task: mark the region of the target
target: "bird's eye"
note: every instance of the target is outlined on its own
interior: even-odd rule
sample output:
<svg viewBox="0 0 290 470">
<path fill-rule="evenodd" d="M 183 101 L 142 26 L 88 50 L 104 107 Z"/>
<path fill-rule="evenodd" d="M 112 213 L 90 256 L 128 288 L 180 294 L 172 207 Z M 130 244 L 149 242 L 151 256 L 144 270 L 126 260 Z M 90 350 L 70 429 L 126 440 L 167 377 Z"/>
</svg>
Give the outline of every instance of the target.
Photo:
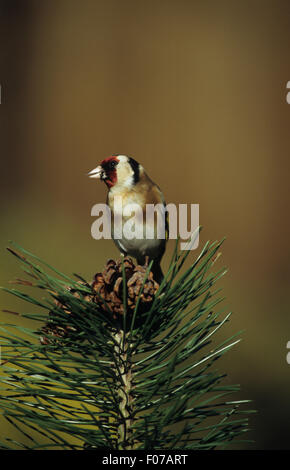
<svg viewBox="0 0 290 470">
<path fill-rule="evenodd" d="M 118 162 L 114 160 L 110 162 L 109 163 L 108 167 L 109 165 L 109 170 L 113 170 L 116 166 Z"/>
</svg>

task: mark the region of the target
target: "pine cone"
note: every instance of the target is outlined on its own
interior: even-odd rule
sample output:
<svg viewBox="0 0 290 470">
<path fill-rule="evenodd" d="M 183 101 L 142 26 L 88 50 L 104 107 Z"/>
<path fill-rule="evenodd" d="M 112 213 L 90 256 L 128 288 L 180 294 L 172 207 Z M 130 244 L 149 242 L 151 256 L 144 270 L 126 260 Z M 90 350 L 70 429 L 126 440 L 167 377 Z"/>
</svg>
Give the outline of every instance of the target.
<svg viewBox="0 0 290 470">
<path fill-rule="evenodd" d="M 66 338 L 73 337 L 73 334 L 77 332 L 76 328 L 70 325 L 61 325 L 55 322 L 54 314 L 53 311 L 49 313 L 49 319 L 47 323 L 40 329 L 40 333 L 44 333 L 44 336 L 40 336 L 40 343 L 44 345 L 55 344 L 60 344 L 62 338 Z M 71 315 L 69 308 L 60 301 L 55 300 L 56 307 L 63 309 L 63 311 L 69 315 Z M 80 296 L 76 289 L 73 289 L 69 287 L 65 288 L 72 293 L 76 298 L 80 298 Z M 93 297 L 94 296 L 88 295 L 83 298 L 88 301 L 92 301 Z M 78 281 L 79 284 L 89 286 L 81 281 Z M 45 335 L 53 336 L 53 338 L 49 338 Z"/>
<path fill-rule="evenodd" d="M 103 271 L 96 274 L 91 285 L 80 282 L 80 284 L 84 284 L 92 289 L 92 293 L 83 298 L 88 301 L 97 304 L 98 308 L 107 314 L 109 310 L 115 320 L 121 319 L 124 314 L 123 294 L 124 292 L 123 279 L 123 265 L 125 275 L 126 283 L 127 314 L 132 314 L 136 306 L 142 286 L 143 288 L 139 303 L 138 309 L 139 313 L 147 312 L 160 285 L 154 279 L 152 271 L 148 275 L 145 283 L 144 283 L 147 267 L 134 264 L 130 258 L 125 257 L 122 264 L 121 260 L 116 261 L 109 259 Z M 66 324 L 61 325 L 55 321 L 55 316 L 52 310 L 49 314 L 49 319 L 45 326 L 40 329 L 40 333 L 44 335 L 39 338 L 42 345 L 61 344 L 61 339 L 70 337 L 73 339 L 74 335 L 78 331 L 74 327 Z M 60 301 L 56 301 L 56 305 L 69 315 L 73 314 L 69 308 Z M 79 292 L 75 289 L 67 287 L 76 298 L 80 298 Z M 46 335 L 54 337 L 49 339 Z"/>
<path fill-rule="evenodd" d="M 123 295 L 123 284 L 122 261 L 109 260 L 103 272 L 96 274 L 92 286 L 95 293 L 94 301 L 106 312 L 108 308 L 112 313 L 115 319 L 124 314 Z M 126 287 L 127 297 L 128 311 L 132 313 L 136 306 L 139 295 L 143 285 L 147 269 L 147 267 L 140 266 L 136 266 L 130 258 L 124 257 L 124 266 L 125 276 L 127 283 Z M 150 272 L 144 285 L 142 293 L 140 297 L 140 307 L 149 306 L 152 301 L 160 285 L 154 280 L 152 271 Z"/>
<path fill-rule="evenodd" d="M 41 336 L 40 338 L 40 342 L 42 345 L 57 344 L 59 343 L 62 338 L 66 338 L 71 336 L 71 334 L 77 331 L 75 328 L 69 325 L 62 327 L 51 322 L 52 323 L 48 323 L 43 327 L 41 329 L 42 333 L 46 335 L 52 336 L 55 338 L 49 338 L 46 336 Z"/>
</svg>

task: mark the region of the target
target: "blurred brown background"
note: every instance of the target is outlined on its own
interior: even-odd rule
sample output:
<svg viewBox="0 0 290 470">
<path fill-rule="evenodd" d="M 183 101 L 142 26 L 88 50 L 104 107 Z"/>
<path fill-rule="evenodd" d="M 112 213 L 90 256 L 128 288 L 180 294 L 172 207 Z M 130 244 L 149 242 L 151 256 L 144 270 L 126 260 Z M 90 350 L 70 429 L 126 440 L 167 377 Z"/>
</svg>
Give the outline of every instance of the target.
<svg viewBox="0 0 290 470">
<path fill-rule="evenodd" d="M 256 442 L 241 448 L 273 449 L 290 448 L 290 366 L 286 361 L 286 344 L 290 337 L 289 300 L 289 234 L 290 106 L 286 101 L 286 85 L 290 77 L 290 1 L 146 0 L 42 0 L 1 0 L 0 5 L 0 79 L 2 90 L 0 139 L 1 159 L 1 252 L 0 285 L 19 275 L 19 266 L 5 250 L 8 240 L 12 239 L 66 273 L 78 272 L 89 279 L 111 257 L 119 255 L 111 240 L 95 241 L 90 236 L 92 204 L 105 201 L 105 186 L 85 176 L 104 157 L 114 153 L 128 154 L 138 159 L 164 191 L 167 202 L 200 204 L 200 221 L 204 228 L 200 242 L 228 237 L 223 249 L 223 264 L 229 267 L 229 273 L 221 282 L 226 299 L 225 306 L 234 313 L 224 335 L 244 329 L 243 340 L 218 366 L 228 373 L 228 382 L 241 384 L 240 398 L 252 398 L 258 414 L 251 419 L 252 431 L 248 436 Z M 1 308 L 25 309 L 25 305 L 1 293 Z M 171 253 L 171 244 L 163 263 L 164 270 Z M 0 433 L 7 434 L 3 424 Z"/>
</svg>

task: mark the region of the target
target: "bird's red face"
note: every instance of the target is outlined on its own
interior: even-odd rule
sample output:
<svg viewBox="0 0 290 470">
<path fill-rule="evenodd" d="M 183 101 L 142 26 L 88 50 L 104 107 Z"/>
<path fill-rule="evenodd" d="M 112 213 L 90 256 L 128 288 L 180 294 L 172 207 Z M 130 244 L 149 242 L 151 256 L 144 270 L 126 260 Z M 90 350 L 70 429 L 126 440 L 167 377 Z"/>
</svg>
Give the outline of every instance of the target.
<svg viewBox="0 0 290 470">
<path fill-rule="evenodd" d="M 139 180 L 140 175 L 140 171 L 142 171 L 142 167 L 133 158 L 123 155 L 113 155 L 101 161 L 100 165 L 89 173 L 88 176 L 92 178 L 97 178 L 103 180 L 106 184 L 110 191 L 111 187 L 117 186 L 124 189 L 132 188 Z"/>
<path fill-rule="evenodd" d="M 103 168 L 104 173 L 104 177 L 102 178 L 108 187 L 110 188 L 116 184 L 117 182 L 117 166 L 119 162 L 118 158 L 115 156 L 110 156 L 102 161 L 101 163 L 101 167 Z"/>
<path fill-rule="evenodd" d="M 89 176 L 93 178 L 99 178 L 104 181 L 106 185 L 110 188 L 114 186 L 117 182 L 117 166 L 119 163 L 117 156 L 110 156 L 102 161 L 100 165 L 89 173 Z"/>
</svg>

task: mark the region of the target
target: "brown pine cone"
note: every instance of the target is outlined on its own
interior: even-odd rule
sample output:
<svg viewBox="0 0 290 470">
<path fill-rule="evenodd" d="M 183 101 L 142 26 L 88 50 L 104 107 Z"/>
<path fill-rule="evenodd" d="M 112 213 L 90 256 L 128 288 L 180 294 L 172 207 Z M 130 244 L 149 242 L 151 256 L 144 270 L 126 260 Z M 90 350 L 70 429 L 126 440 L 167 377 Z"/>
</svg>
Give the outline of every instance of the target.
<svg viewBox="0 0 290 470">
<path fill-rule="evenodd" d="M 43 327 L 41 328 L 41 332 L 45 335 L 53 336 L 53 339 L 46 336 L 41 336 L 40 339 L 40 343 L 44 345 L 55 344 L 59 343 L 62 338 L 65 338 L 70 336 L 70 334 L 77 331 L 74 327 L 67 325 L 63 327 L 56 325 L 52 322 L 50 323 L 52 324 L 48 323 Z"/>
<path fill-rule="evenodd" d="M 124 314 L 123 293 L 124 288 L 123 283 L 122 260 L 116 261 L 109 259 L 103 271 L 96 274 L 91 285 L 86 284 L 87 287 L 91 287 L 93 293 L 86 296 L 85 300 L 96 303 L 99 309 L 106 313 L 111 312 L 114 319 L 121 319 Z M 125 274 L 126 283 L 127 313 L 132 314 L 136 306 L 140 292 L 143 285 L 143 289 L 139 303 L 139 311 L 143 313 L 147 311 L 153 301 L 159 285 L 154 279 L 152 271 L 148 275 L 145 283 L 144 283 L 147 267 L 134 264 L 130 258 L 125 257 L 123 261 Z M 77 331 L 74 327 L 67 325 L 61 325 L 54 323 L 53 312 L 49 313 L 49 320 L 45 326 L 41 328 L 40 332 L 42 335 L 40 339 L 41 344 L 45 345 L 52 344 L 59 344 L 62 338 L 66 338 L 73 335 Z M 64 310 L 69 315 L 73 314 L 67 306 L 56 300 L 56 305 Z M 76 289 L 67 288 L 76 298 L 80 298 L 80 295 Z M 55 338 L 47 338 L 46 334 Z M 80 285 L 85 283 L 79 281 Z"/>
<path fill-rule="evenodd" d="M 40 343 L 44 345 L 55 344 L 59 344 L 62 338 L 66 338 L 70 336 L 78 330 L 72 326 L 68 325 L 60 325 L 55 323 L 53 311 L 49 312 L 49 319 L 47 323 L 41 328 L 39 332 L 44 334 L 44 336 L 40 336 Z M 55 300 L 56 307 L 63 309 L 62 310 L 69 315 L 72 313 L 67 306 L 62 303 L 61 301 Z M 76 298 L 80 298 L 80 294 L 75 289 L 68 287 L 65 288 L 72 293 Z M 88 301 L 93 301 L 93 295 L 87 295 L 83 298 Z M 78 284 L 90 286 L 81 281 L 78 281 Z M 48 338 L 45 335 L 53 336 L 55 338 Z"/>
<path fill-rule="evenodd" d="M 102 273 L 97 273 L 92 284 L 92 288 L 96 294 L 94 300 L 103 310 L 107 311 L 105 306 L 113 313 L 113 317 L 117 318 L 124 313 L 123 296 L 123 284 L 122 261 L 109 260 Z M 124 266 L 125 276 L 127 283 L 126 287 L 128 310 L 132 312 L 134 311 L 145 278 L 147 267 L 140 266 L 136 266 L 130 258 L 125 257 L 123 262 Z M 160 285 L 154 280 L 152 271 L 150 272 L 144 285 L 139 304 L 142 308 L 146 304 L 147 308 L 152 301 Z"/>
</svg>

